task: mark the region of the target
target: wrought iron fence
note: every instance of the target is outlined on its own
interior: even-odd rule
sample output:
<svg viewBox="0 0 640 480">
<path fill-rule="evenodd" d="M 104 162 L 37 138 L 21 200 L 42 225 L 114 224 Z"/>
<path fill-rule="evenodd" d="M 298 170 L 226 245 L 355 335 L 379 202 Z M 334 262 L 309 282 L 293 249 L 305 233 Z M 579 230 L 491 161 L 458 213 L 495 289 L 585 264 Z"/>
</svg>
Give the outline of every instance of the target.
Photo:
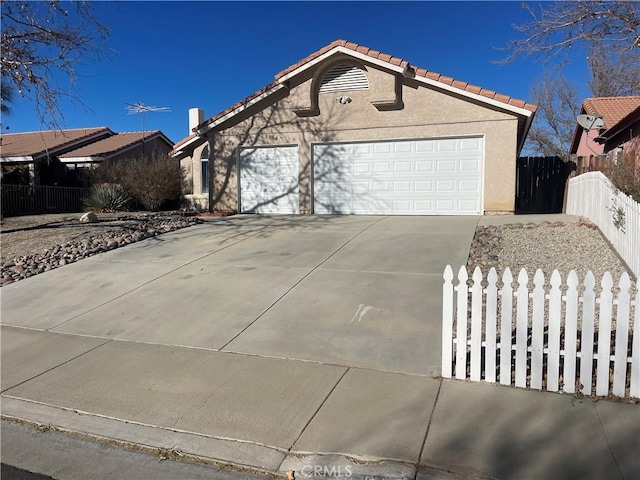
<svg viewBox="0 0 640 480">
<path fill-rule="evenodd" d="M 12 215 L 36 213 L 46 213 L 78 212 L 82 211 L 82 198 L 88 193 L 89 189 L 84 188 L 44 186 L 2 185 L 1 190 L 1 211 L 3 216 L 8 215 Z"/>
</svg>

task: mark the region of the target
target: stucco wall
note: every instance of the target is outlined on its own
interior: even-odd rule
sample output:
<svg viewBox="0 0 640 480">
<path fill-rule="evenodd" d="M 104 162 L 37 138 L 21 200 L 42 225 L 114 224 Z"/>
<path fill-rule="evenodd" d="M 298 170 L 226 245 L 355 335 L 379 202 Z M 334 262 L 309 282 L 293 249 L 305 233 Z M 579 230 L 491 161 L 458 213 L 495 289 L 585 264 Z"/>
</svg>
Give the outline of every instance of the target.
<svg viewBox="0 0 640 480">
<path fill-rule="evenodd" d="M 214 180 L 211 194 L 213 209 L 223 211 L 237 211 L 237 147 L 280 145 L 298 145 L 300 162 L 300 213 L 308 213 L 312 209 L 311 186 L 310 147 L 313 143 L 399 139 L 436 138 L 469 135 L 480 135 L 484 137 L 485 152 L 484 173 L 484 211 L 513 211 L 515 199 L 515 171 L 517 148 L 517 118 L 512 114 L 471 102 L 425 85 L 367 65 L 367 74 L 370 85 L 369 90 L 322 94 L 314 98 L 311 94 L 317 87 L 313 82 L 313 72 L 307 72 L 296 84 L 290 85 L 289 94 L 270 106 L 257 105 L 234 120 L 235 124 L 222 124 L 218 130 L 207 134 L 211 145 L 210 166 Z M 352 100 L 344 105 L 337 102 L 337 97 L 344 94 Z M 199 173 L 194 168 L 194 186 Z M 383 105 L 378 108 L 372 102 Z"/>
</svg>

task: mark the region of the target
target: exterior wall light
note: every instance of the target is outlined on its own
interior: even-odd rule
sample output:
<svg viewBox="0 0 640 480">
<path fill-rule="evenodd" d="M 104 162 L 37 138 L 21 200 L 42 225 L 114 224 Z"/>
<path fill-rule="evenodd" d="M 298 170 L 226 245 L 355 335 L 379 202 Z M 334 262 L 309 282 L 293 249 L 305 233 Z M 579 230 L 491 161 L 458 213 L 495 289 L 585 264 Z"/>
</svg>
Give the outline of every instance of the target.
<svg viewBox="0 0 640 480">
<path fill-rule="evenodd" d="M 346 104 L 351 103 L 352 99 L 346 96 L 341 96 L 337 98 L 338 103 L 343 104 L 343 105 Z"/>
</svg>

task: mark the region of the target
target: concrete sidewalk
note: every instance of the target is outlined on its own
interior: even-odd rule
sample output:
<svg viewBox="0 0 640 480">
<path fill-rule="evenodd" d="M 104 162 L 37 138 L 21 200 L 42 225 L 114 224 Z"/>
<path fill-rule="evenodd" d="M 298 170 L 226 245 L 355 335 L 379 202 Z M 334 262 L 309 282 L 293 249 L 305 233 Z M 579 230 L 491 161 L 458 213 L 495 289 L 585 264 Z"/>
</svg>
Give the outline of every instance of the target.
<svg viewBox="0 0 640 480">
<path fill-rule="evenodd" d="M 353 476 L 389 478 L 498 478 L 502 479 L 619 478 L 631 479 L 640 477 L 640 411 L 638 406 L 502 387 L 357 368 L 194 349 L 90 338 L 9 327 L 2 327 L 2 415 L 93 436 L 182 452 L 192 456 L 251 467 L 258 471 L 284 474 L 289 468 L 301 474 L 328 470 L 350 472 Z"/>
<path fill-rule="evenodd" d="M 298 479 L 316 477 L 411 479 L 496 478 L 501 479 L 640 478 L 640 406 L 438 378 L 442 263 L 462 263 L 479 218 L 421 219 L 366 217 L 263 218 L 238 216 L 142 242 L 2 288 L 2 414 L 6 421 L 20 420 L 102 439 L 154 449 L 177 450 L 194 458 L 250 467 L 254 471 L 281 475 L 293 469 Z"/>
</svg>

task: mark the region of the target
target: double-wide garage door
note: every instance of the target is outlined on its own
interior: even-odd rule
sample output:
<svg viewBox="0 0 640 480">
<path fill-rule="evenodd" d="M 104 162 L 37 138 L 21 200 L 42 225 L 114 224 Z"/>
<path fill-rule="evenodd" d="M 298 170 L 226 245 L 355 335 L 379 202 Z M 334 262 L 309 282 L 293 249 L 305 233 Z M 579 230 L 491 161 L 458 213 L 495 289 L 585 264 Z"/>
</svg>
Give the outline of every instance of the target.
<svg viewBox="0 0 640 480">
<path fill-rule="evenodd" d="M 331 144 L 317 144 L 313 146 L 314 177 L 313 181 L 314 213 L 321 214 L 447 215 L 476 215 L 482 213 L 482 177 L 484 144 L 482 137 L 463 137 L 458 138 Z M 298 173 L 299 169 L 298 148 L 294 146 L 248 148 L 240 150 L 240 200 L 242 212 L 267 213 L 298 213 Z"/>
<path fill-rule="evenodd" d="M 465 137 L 462 138 L 314 145 L 314 213 L 425 215 L 481 215 L 482 199 L 483 137 Z"/>
</svg>

